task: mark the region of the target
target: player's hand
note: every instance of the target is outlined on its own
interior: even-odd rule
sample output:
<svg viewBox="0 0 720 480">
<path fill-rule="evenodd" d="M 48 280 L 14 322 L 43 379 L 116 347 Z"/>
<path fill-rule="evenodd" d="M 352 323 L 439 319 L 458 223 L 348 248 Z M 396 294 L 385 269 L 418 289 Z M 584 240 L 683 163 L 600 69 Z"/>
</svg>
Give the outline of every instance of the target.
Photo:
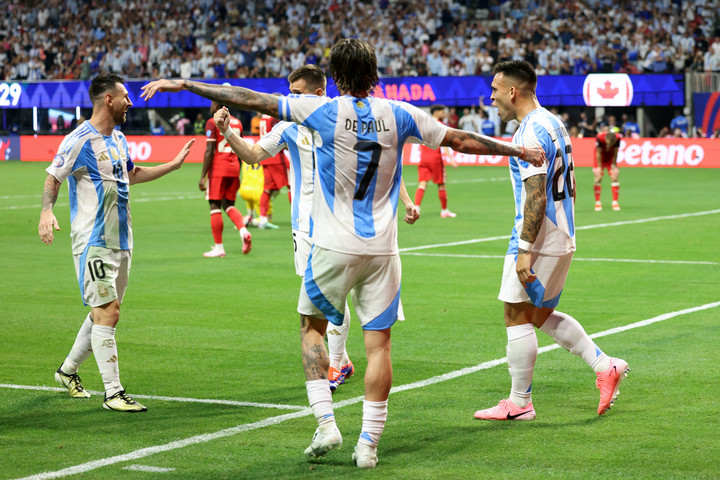
<svg viewBox="0 0 720 480">
<path fill-rule="evenodd" d="M 199 182 L 198 186 L 199 186 L 200 191 L 205 191 L 206 189 L 206 178 L 204 177 L 202 177 Z"/>
<path fill-rule="evenodd" d="M 230 114 L 227 108 L 223 106 L 222 108 L 217 110 L 214 115 L 214 120 L 217 127 L 221 133 L 226 131 L 229 125 L 229 118 Z"/>
<path fill-rule="evenodd" d="M 54 237 L 53 228 L 56 232 L 60 230 L 60 228 L 56 218 L 52 210 L 42 210 L 38 228 L 40 238 L 43 242 L 48 245 L 52 244 Z"/>
<path fill-rule="evenodd" d="M 419 219 L 420 215 L 420 211 L 418 207 L 413 204 L 409 204 L 411 205 L 406 206 L 406 212 L 404 218 L 405 222 L 411 225 L 415 223 Z"/>
<path fill-rule="evenodd" d="M 172 169 L 177 169 L 181 167 L 188 155 L 189 155 L 190 149 L 195 142 L 194 138 L 188 141 L 177 155 L 171 162 L 174 168 Z"/>
<path fill-rule="evenodd" d="M 539 146 L 525 146 L 525 154 L 522 160 L 531 164 L 534 166 L 539 167 L 544 164 L 546 159 L 544 150 Z"/>
<path fill-rule="evenodd" d="M 525 289 L 527 288 L 527 284 L 535 281 L 537 277 L 531 268 L 531 255 L 528 251 L 527 253 L 518 253 L 516 264 L 516 270 L 519 280 Z"/>
<path fill-rule="evenodd" d="M 182 91 L 185 87 L 185 80 L 165 79 L 159 79 L 151 82 L 141 87 L 142 92 L 140 96 L 146 101 L 152 98 L 157 92 L 177 92 Z"/>
</svg>

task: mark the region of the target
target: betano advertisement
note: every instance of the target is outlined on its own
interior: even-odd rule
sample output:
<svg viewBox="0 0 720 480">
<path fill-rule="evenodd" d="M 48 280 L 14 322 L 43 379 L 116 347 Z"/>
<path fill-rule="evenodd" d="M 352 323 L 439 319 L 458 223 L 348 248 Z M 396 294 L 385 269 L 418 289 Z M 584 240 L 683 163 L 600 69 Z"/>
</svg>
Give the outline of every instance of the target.
<svg viewBox="0 0 720 480">
<path fill-rule="evenodd" d="M 687 139 L 642 138 L 638 139 L 625 139 L 621 142 L 618 158 L 618 165 L 622 167 L 668 167 L 691 168 L 720 168 L 720 141 L 713 139 Z M 135 162 L 163 162 L 171 160 L 174 156 L 191 137 L 198 140 L 191 150 L 187 161 L 202 163 L 205 147 L 204 137 L 166 136 L 127 136 L 128 144 L 131 157 Z M 62 136 L 18 136 L 14 137 L 0 137 L 0 160 L 14 160 L 50 162 L 56 153 L 63 138 Z M 576 166 L 583 167 L 592 166 L 595 153 L 595 138 L 572 138 L 573 158 Z M 458 164 L 478 166 L 489 165 L 508 166 L 508 157 L 467 155 L 451 151 Z M 407 165 L 419 163 L 419 145 L 406 144 L 403 151 L 403 162 Z M 259 137 L 244 137 L 253 142 Z"/>
</svg>

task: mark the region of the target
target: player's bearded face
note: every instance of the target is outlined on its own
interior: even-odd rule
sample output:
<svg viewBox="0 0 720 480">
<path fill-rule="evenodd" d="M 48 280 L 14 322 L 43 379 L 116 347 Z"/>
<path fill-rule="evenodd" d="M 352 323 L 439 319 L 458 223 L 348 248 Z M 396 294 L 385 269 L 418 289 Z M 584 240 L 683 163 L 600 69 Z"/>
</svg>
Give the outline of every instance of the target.
<svg viewBox="0 0 720 480">
<path fill-rule="evenodd" d="M 112 110 L 112 115 L 115 125 L 120 125 L 125 123 L 127 111 L 133 105 L 129 98 L 127 90 L 123 85 L 119 85 L 119 87 L 113 95 Z"/>
</svg>

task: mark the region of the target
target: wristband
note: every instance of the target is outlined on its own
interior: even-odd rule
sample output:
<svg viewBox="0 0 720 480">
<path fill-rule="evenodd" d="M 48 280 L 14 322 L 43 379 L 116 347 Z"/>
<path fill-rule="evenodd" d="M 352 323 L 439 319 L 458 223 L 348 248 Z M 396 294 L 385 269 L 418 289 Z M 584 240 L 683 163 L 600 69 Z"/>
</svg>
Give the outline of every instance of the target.
<svg viewBox="0 0 720 480">
<path fill-rule="evenodd" d="M 233 136 L 238 134 L 232 128 L 228 127 L 228 128 L 225 132 L 221 132 L 225 139 L 228 139 Z"/>
<path fill-rule="evenodd" d="M 522 146 L 522 150 L 520 156 L 517 158 L 521 159 L 524 159 L 525 155 L 525 148 L 526 147 Z"/>
<path fill-rule="evenodd" d="M 518 239 L 518 248 L 529 252 L 531 249 L 533 244 L 527 241 L 520 239 Z"/>
</svg>

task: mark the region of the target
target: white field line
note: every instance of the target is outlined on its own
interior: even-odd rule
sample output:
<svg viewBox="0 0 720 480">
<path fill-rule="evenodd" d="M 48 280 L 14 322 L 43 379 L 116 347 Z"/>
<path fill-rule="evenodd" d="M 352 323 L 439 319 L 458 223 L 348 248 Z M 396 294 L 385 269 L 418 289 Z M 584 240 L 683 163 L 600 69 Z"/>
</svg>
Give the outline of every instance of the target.
<svg viewBox="0 0 720 480">
<path fill-rule="evenodd" d="M 134 398 L 180 402 L 214 404 L 248 407 L 269 408 L 288 410 L 304 410 L 306 406 L 248 402 L 217 399 L 202 399 L 178 397 L 132 394 Z M 62 392 L 66 392 L 67 388 L 55 387 L 6 384 L 0 383 L 0 388 L 4 388 L 26 390 L 53 391 Z M 87 390 L 92 395 L 103 396 L 105 392 Z"/>
<path fill-rule="evenodd" d="M 627 259 L 593 258 L 583 258 L 573 257 L 573 261 L 608 262 L 635 263 L 642 263 L 646 264 L 650 263 L 661 264 L 681 264 L 704 265 L 716 265 L 720 264 L 719 262 L 699 261 L 659 260 Z M 456 258 L 466 258 L 489 259 L 504 259 L 506 255 L 492 255 L 458 254 L 441 254 L 425 253 L 407 252 L 402 254 L 405 256 L 441 257 Z"/>
<path fill-rule="evenodd" d="M 448 181 L 447 183 L 452 184 L 461 184 L 478 183 L 501 182 L 505 181 L 509 182 L 510 178 L 509 176 L 505 177 L 481 178 Z M 416 186 L 420 182 L 405 182 L 406 186 Z"/>
<path fill-rule="evenodd" d="M 169 201 L 190 199 L 195 200 L 201 199 L 201 196 L 197 195 L 167 195 L 165 196 L 144 196 L 140 198 L 132 197 L 131 200 L 131 204 L 138 203 L 145 203 L 155 201 Z M 38 203 L 31 205 L 14 205 L 2 207 L 2 210 L 38 209 L 39 210 L 42 206 Z M 56 204 L 55 207 L 66 207 L 70 204 L 61 202 Z"/>
<path fill-rule="evenodd" d="M 142 465 L 129 465 L 123 468 L 124 470 L 137 471 L 147 472 L 154 473 L 165 473 L 170 472 L 175 470 L 175 468 L 170 468 L 158 467 Z"/>
<path fill-rule="evenodd" d="M 714 214 L 720 213 L 720 209 L 706 211 L 696 212 L 658 217 L 623 221 L 608 223 L 589 225 L 576 227 L 576 230 L 585 230 L 606 227 L 645 223 L 664 220 L 676 219 Z M 400 253 L 434 248 L 455 246 L 499 240 L 506 240 L 510 239 L 510 235 L 504 235 L 500 236 L 488 237 L 455 242 L 409 247 L 399 249 Z"/>
<path fill-rule="evenodd" d="M 192 445 L 199 444 L 253 430 L 282 423 L 286 421 L 312 415 L 310 407 L 299 411 L 268 418 L 254 423 L 240 425 L 208 434 L 199 435 L 161 445 L 143 448 L 124 454 L 88 462 L 52 472 L 45 472 L 21 478 L 16 480 L 42 480 L 63 477 L 82 473 L 103 467 L 127 461 L 133 461 L 159 453 L 170 451 Z M 471 367 L 458 370 L 424 380 L 391 388 L 391 395 L 413 389 L 422 388 L 507 363 L 507 358 L 499 358 Z M 591 338 L 598 338 L 653 324 L 687 314 L 713 308 L 720 306 L 720 301 L 659 315 L 655 317 L 590 335 Z M 333 404 L 335 409 L 362 402 L 363 397 L 359 396 Z M 558 344 L 554 344 L 538 349 L 539 354 L 559 348 Z"/>
</svg>

